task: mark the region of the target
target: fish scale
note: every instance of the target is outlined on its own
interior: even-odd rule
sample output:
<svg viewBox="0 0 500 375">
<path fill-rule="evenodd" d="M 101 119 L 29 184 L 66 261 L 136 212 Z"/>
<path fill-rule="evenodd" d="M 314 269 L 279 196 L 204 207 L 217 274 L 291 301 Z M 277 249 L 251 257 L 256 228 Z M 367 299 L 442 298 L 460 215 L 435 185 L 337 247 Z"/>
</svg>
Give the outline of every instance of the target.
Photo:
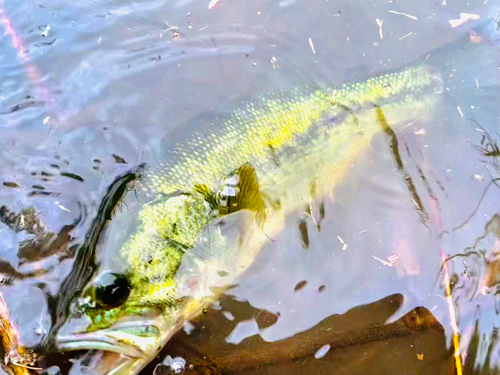
<svg viewBox="0 0 500 375">
<path fill-rule="evenodd" d="M 181 145 L 176 145 L 173 151 L 169 153 L 168 161 L 151 170 L 144 182 L 144 189 L 151 193 L 171 194 L 177 191 L 190 191 L 195 184 L 203 184 L 214 190 L 220 178 L 246 162 L 258 165 L 267 160 L 270 147 L 277 151 L 291 144 L 299 136 L 307 133 L 311 126 L 321 120 L 336 105 L 362 107 L 375 103 L 382 106 L 392 100 L 404 100 L 404 96 L 410 93 L 414 97 L 431 88 L 441 87 L 440 78 L 422 66 L 416 66 L 397 72 L 386 74 L 361 82 L 344 84 L 338 89 L 323 90 L 311 85 L 302 85 L 286 90 L 276 90 L 235 109 L 232 116 L 219 122 L 215 121 Z"/>
<path fill-rule="evenodd" d="M 192 246 L 200 231 L 211 219 L 210 208 L 204 196 L 196 193 L 195 186 L 201 186 L 210 194 L 215 194 L 223 178 L 248 162 L 254 169 L 259 186 L 269 207 L 278 202 L 282 216 L 310 199 L 310 183 L 314 180 L 318 194 L 326 194 L 342 178 L 356 157 L 368 147 L 373 135 L 382 130 L 376 119 L 373 103 L 379 103 L 387 112 L 388 118 L 398 122 L 423 116 L 432 109 L 436 94 L 441 92 L 441 79 L 421 66 L 408 68 L 403 71 L 386 74 L 361 83 L 343 84 L 340 89 L 321 90 L 311 85 L 298 86 L 287 90 L 275 90 L 237 108 L 230 117 L 208 127 L 174 149 L 168 161 L 147 173 L 144 185 L 153 195 L 160 194 L 160 199 L 143 208 L 140 214 L 141 225 L 124 245 L 122 254 L 130 263 L 130 279 L 133 290 L 128 303 L 170 306 L 175 300 L 176 283 L 174 276 L 181 262 L 183 249 L 171 242 L 181 243 L 187 248 Z M 278 158 L 278 165 L 269 157 L 272 151 Z M 335 120 L 329 126 L 323 122 L 332 116 Z M 180 192 L 190 195 L 171 195 Z"/>
</svg>

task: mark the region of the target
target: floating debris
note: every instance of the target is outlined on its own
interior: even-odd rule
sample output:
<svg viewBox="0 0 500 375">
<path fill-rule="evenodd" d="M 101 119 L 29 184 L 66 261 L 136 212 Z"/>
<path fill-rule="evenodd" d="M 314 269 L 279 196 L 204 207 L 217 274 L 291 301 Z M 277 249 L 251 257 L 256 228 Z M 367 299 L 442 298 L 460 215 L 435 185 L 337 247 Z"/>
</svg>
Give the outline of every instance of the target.
<svg viewBox="0 0 500 375">
<path fill-rule="evenodd" d="M 182 357 L 178 357 L 172 358 L 171 356 L 167 356 L 162 363 L 161 363 L 156 366 L 154 370 L 153 375 L 159 375 L 163 373 L 164 373 L 165 367 L 167 371 L 169 370 L 175 374 L 179 374 L 183 372 L 185 368 L 186 362 Z"/>
<path fill-rule="evenodd" d="M 307 281 L 303 280 L 296 284 L 296 285 L 294 289 L 294 292 L 297 292 L 304 288 L 307 284 Z"/>
<path fill-rule="evenodd" d="M 330 349 L 331 348 L 329 344 L 327 344 L 323 346 L 315 353 L 314 357 L 317 359 L 323 358 L 327 353 Z"/>
<path fill-rule="evenodd" d="M 273 65 L 273 69 L 279 68 L 279 66 L 277 64 L 277 59 L 274 55 L 271 59 L 271 64 Z"/>
<path fill-rule="evenodd" d="M 192 331 L 196 328 L 191 322 L 188 321 L 184 323 L 184 327 L 183 328 L 186 334 L 189 335 L 190 335 Z"/>
<path fill-rule="evenodd" d="M 113 157 L 116 164 L 127 164 L 127 163 L 124 158 L 120 157 L 119 155 L 113 154 L 112 153 L 112 157 Z"/>
<path fill-rule="evenodd" d="M 381 20 L 378 18 L 376 18 L 376 22 L 379 27 L 379 31 L 380 39 L 383 39 L 383 33 L 382 28 L 383 24 L 383 20 Z"/>
<path fill-rule="evenodd" d="M 212 9 L 215 5 L 221 1 L 222 0 L 211 0 L 208 6 L 208 9 Z"/>
<path fill-rule="evenodd" d="M 314 55 L 315 54 L 316 54 L 315 48 L 313 43 L 312 38 L 309 38 L 309 44 Z"/>
<path fill-rule="evenodd" d="M 41 34 L 42 37 L 47 37 L 49 33 L 50 29 L 50 27 L 48 24 L 45 29 Z"/>
<path fill-rule="evenodd" d="M 413 34 L 413 32 L 411 32 L 407 34 L 398 39 L 398 41 L 400 41 Z"/>
<path fill-rule="evenodd" d="M 391 10 L 388 12 L 391 13 L 400 15 L 404 15 L 404 16 L 417 21 L 418 19 L 417 17 L 404 13 Z"/>
<path fill-rule="evenodd" d="M 337 236 L 338 239 L 341 243 L 343 245 L 342 249 L 344 252 L 347 248 L 347 245 L 340 236 Z"/>
<path fill-rule="evenodd" d="M 399 257 L 397 254 L 392 254 L 388 256 L 388 259 L 393 266 L 397 261 L 398 261 Z"/>
<path fill-rule="evenodd" d="M 375 259 L 379 261 L 384 265 L 386 266 L 393 267 L 396 262 L 397 262 L 399 258 L 398 255 L 394 254 L 388 256 L 388 261 L 381 259 L 373 255 L 371 256 Z"/>
<path fill-rule="evenodd" d="M 70 210 L 58 203 L 60 202 L 57 201 L 53 203 L 55 204 L 55 205 L 62 210 L 69 212 L 71 212 Z"/>
<path fill-rule="evenodd" d="M 481 17 L 479 15 L 475 14 L 464 13 L 460 13 L 460 18 L 456 20 L 449 20 L 449 22 L 452 28 L 460 26 L 470 20 L 477 20 Z"/>
<path fill-rule="evenodd" d="M 13 182 L 3 182 L 3 184 L 5 187 L 14 188 L 18 188 L 20 187 L 17 183 Z"/>
<path fill-rule="evenodd" d="M 84 182 L 84 180 L 81 176 L 71 173 L 65 172 L 61 172 L 60 176 L 70 178 L 80 182 Z"/>
</svg>

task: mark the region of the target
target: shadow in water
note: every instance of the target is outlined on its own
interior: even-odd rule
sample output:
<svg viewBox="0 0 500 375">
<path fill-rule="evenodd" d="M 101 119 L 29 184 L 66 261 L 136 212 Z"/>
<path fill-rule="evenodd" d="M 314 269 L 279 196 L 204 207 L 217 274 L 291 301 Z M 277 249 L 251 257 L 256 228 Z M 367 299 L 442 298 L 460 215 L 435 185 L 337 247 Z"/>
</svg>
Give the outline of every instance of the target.
<svg viewBox="0 0 500 375">
<path fill-rule="evenodd" d="M 383 323 L 397 311 L 404 301 L 402 295 L 395 294 L 370 304 L 355 307 L 341 315 L 332 315 L 315 326 L 288 339 L 276 342 L 266 342 L 258 335 L 248 337 L 237 345 L 227 343 L 226 339 L 239 322 L 255 318 L 260 330 L 275 323 L 279 316 L 251 307 L 247 302 L 239 302 L 227 296 L 221 302 L 221 308 L 211 308 L 193 323 L 195 327 L 189 335 L 184 331 L 176 335 L 162 352 L 160 358 L 167 355 L 183 357 L 186 361 L 187 373 L 199 374 L 302 374 L 306 373 L 323 374 L 445 374 L 454 369 L 453 352 L 447 348 L 444 328 L 426 308 L 418 307 L 395 322 L 387 325 Z M 330 345 L 330 349 L 323 358 L 316 359 L 315 354 L 325 345 Z M 151 375 L 157 363 L 153 363 L 141 373 Z M 225 314 L 228 310 L 235 319 L 229 322 Z"/>
</svg>

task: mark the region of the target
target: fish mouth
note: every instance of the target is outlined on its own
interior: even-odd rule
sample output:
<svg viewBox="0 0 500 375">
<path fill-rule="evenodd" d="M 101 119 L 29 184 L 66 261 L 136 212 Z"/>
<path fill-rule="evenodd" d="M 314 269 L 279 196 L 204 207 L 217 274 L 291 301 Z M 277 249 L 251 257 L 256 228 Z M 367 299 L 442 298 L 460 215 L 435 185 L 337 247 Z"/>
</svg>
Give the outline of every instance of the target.
<svg viewBox="0 0 500 375">
<path fill-rule="evenodd" d="M 111 328 L 87 333 L 78 333 L 67 335 L 59 335 L 56 340 L 56 345 L 58 349 L 63 351 L 84 350 L 82 349 L 109 351 L 133 358 L 138 358 L 145 355 L 149 346 L 153 343 L 157 344 L 159 339 L 152 337 L 141 337 L 127 332 L 130 327 L 136 328 L 136 325 L 116 325 Z"/>
<path fill-rule="evenodd" d="M 153 359 L 178 327 L 172 327 L 165 329 L 166 325 L 159 316 L 158 319 L 144 320 L 129 320 L 116 323 L 111 327 L 93 332 L 81 332 L 61 333 L 56 336 L 56 346 L 59 351 L 90 350 L 84 357 L 85 366 L 90 367 L 97 375 L 115 375 L 136 374 Z"/>
</svg>

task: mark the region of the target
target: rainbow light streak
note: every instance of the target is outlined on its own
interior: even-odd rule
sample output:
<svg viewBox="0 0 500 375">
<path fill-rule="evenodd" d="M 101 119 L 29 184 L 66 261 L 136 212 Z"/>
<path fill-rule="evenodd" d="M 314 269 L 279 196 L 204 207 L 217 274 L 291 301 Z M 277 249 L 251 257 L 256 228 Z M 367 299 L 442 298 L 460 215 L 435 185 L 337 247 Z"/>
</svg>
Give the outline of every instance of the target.
<svg viewBox="0 0 500 375">
<path fill-rule="evenodd" d="M 9 17 L 5 14 L 3 0 L 0 0 L 0 7 L 1 23 L 5 29 L 5 33 L 11 37 L 11 43 L 15 50 L 16 50 L 21 63 L 25 65 L 26 74 L 30 82 L 36 87 L 38 87 L 38 92 L 40 99 L 50 106 L 54 102 L 49 93 L 49 91 L 42 82 L 39 71 L 35 65 L 31 63 L 26 49 L 23 47 L 23 43 L 21 38 L 15 30 Z"/>
<path fill-rule="evenodd" d="M 442 246 L 440 246 L 441 261 L 443 265 L 443 282 L 445 286 L 447 304 L 453 336 L 453 341 L 455 362 L 455 366 L 457 375 L 463 375 L 462 363 L 460 354 L 459 331 L 458 325 L 456 319 L 456 313 L 454 307 L 452 296 L 452 290 L 450 284 L 450 279 L 447 265 L 445 252 Z M 436 223 L 438 233 L 443 233 L 443 227 L 438 199 L 432 195 L 429 204 L 433 219 Z M 426 166 L 430 163 L 426 159 Z"/>
<path fill-rule="evenodd" d="M 42 83 L 36 66 L 30 63 L 28 56 L 23 47 L 22 41 L 12 26 L 12 22 L 4 12 L 3 4 L 3 0 L 0 0 L 0 7 L 1 23 L 5 29 L 5 33 L 10 36 L 12 45 L 17 52 L 21 62 L 25 64 L 27 76 L 34 86 L 38 87 L 41 99 L 46 103 L 51 104 L 50 96 L 47 90 Z M 16 358 L 24 354 L 24 348 L 19 344 L 21 340 L 18 328 L 11 320 L 9 311 L 1 292 L 0 293 L 0 337 L 3 342 L 3 346 L 7 349 L 7 360 Z M 32 367 L 13 362 L 11 369 L 15 375 L 30 375 L 29 369 L 38 369 Z"/>
<path fill-rule="evenodd" d="M 8 16 L 3 15 L 2 17 L 2 23 L 5 25 L 6 33 L 11 36 L 12 41 L 12 45 L 13 45 L 15 49 L 19 51 L 20 56 L 24 56 L 24 52 L 21 48 L 21 44 L 19 38 L 16 34 L 12 27 L 12 25 L 10 21 L 7 17 Z M 1 9 L 0 12 L 1 13 L 3 14 L 3 9 Z"/>
<path fill-rule="evenodd" d="M 441 258 L 443 266 L 444 275 L 443 280 L 445 286 L 446 294 L 446 299 L 448 307 L 450 318 L 453 334 L 454 353 L 457 375 L 463 375 L 460 353 L 459 336 L 459 330 L 458 325 L 456 319 L 456 315 L 453 303 L 452 295 L 452 291 L 450 285 L 450 281 L 448 269 L 447 267 L 446 256 L 442 247 L 440 247 L 441 253 Z"/>
</svg>

